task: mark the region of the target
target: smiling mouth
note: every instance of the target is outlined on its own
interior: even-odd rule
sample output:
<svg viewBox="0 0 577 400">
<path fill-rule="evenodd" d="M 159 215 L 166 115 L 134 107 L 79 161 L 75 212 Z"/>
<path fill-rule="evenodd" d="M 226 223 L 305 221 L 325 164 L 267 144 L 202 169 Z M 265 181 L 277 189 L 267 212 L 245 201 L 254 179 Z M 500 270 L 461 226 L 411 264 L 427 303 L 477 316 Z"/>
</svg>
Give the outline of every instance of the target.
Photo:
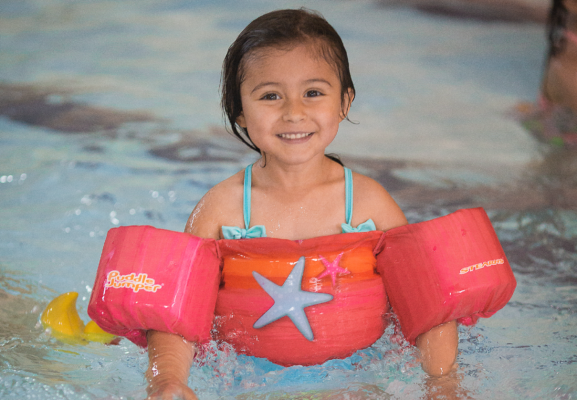
<svg viewBox="0 0 577 400">
<path fill-rule="evenodd" d="M 310 132 L 308 133 L 283 133 L 278 135 L 280 138 L 289 140 L 293 140 L 305 138 L 313 134 L 314 133 Z"/>
</svg>

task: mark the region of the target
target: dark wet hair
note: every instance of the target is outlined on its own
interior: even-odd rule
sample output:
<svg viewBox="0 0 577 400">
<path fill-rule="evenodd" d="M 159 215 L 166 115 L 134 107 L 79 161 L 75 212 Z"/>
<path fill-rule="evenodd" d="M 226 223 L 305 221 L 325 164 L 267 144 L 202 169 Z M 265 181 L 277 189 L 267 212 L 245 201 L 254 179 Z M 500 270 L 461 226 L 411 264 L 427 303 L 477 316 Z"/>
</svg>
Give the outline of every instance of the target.
<svg viewBox="0 0 577 400">
<path fill-rule="evenodd" d="M 549 44 L 549 51 L 548 58 L 556 56 L 564 50 L 566 43 L 565 31 L 567 22 L 568 12 L 564 4 L 564 0 L 553 0 L 551 9 L 548 16 L 547 25 L 547 36 Z"/>
<path fill-rule="evenodd" d="M 222 94 L 221 105 L 230 125 L 233 134 L 249 147 L 257 152 L 261 153 L 260 149 L 253 143 L 247 130 L 237 125 L 236 121 L 242 111 L 240 87 L 244 79 L 246 58 L 249 53 L 258 49 L 269 48 L 286 48 L 299 43 L 312 42 L 317 48 L 320 55 L 331 65 L 335 68 L 341 84 L 341 97 L 343 102 L 347 93 L 351 89 L 354 96 L 355 91 L 350 72 L 347 54 L 341 39 L 333 27 L 317 12 L 302 8 L 281 10 L 270 12 L 259 17 L 250 23 L 239 35 L 230 47 L 224 60 L 221 81 L 221 88 Z"/>
</svg>

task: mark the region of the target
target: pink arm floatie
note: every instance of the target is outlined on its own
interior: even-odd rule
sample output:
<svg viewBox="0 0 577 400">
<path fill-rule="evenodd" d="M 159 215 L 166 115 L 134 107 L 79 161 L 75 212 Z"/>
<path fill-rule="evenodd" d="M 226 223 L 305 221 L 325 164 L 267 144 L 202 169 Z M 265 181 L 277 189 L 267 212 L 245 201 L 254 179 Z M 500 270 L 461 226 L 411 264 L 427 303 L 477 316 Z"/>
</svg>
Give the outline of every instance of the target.
<svg viewBox="0 0 577 400">
<path fill-rule="evenodd" d="M 405 338 L 414 345 L 417 336 L 444 322 L 456 319 L 465 324 L 472 324 L 480 317 L 489 317 L 509 301 L 516 285 L 513 274 L 486 213 L 481 209 L 469 209 L 430 221 L 396 228 L 384 233 L 346 234 L 300 241 L 273 239 L 223 240 L 201 239 L 188 234 L 157 229 L 147 226 L 134 226 L 111 229 L 106 239 L 88 312 L 92 319 L 107 332 L 125 337 L 142 346 L 146 345 L 145 331 L 151 329 L 180 334 L 188 340 L 204 342 L 210 339 L 218 293 L 218 338 L 233 342 L 238 351 L 267 358 L 283 365 L 319 363 L 331 358 L 348 356 L 357 349 L 370 345 L 383 333 L 382 315 L 386 310 L 385 293 L 382 289 L 381 276 L 392 308 L 397 313 Z M 272 306 L 272 299 L 254 280 L 252 272 L 257 270 L 280 286 L 300 256 L 307 259 L 303 291 L 330 293 L 334 300 L 306 309 L 315 337 L 314 341 L 306 340 L 286 316 L 260 329 L 252 324 Z M 340 261 L 347 270 L 333 281 L 330 276 L 324 277 L 321 256 Z M 224 261 L 224 280 L 219 293 L 221 254 Z M 367 321 L 364 326 L 349 316 L 351 312 Z M 362 313 L 369 299 L 372 309 L 370 317 Z M 353 301 L 355 294 L 365 302 L 360 305 Z M 381 277 L 373 273 L 375 262 Z M 370 284 L 377 279 L 380 290 Z M 290 336 L 290 346 L 286 347 L 286 339 Z M 354 331 L 361 325 L 363 333 Z M 369 266 L 366 272 L 360 264 Z M 376 261 L 373 254 L 380 252 Z"/>
<path fill-rule="evenodd" d="M 489 317 L 504 306 L 512 296 L 516 286 L 515 278 L 489 219 L 482 208 L 460 210 L 449 215 L 429 221 L 395 228 L 385 233 L 385 247 L 378 257 L 378 269 L 382 276 L 391 306 L 398 317 L 405 337 L 413 345 L 417 336 L 444 322 L 455 320 L 466 325 L 474 324 L 481 317 Z"/>
<path fill-rule="evenodd" d="M 156 330 L 180 334 L 187 340 L 200 342 L 209 341 L 214 316 L 214 312 L 220 277 L 220 259 L 215 239 L 199 239 L 193 235 L 154 228 L 150 226 L 128 226 L 111 229 L 106 238 L 88 310 L 89 316 L 104 330 L 115 335 L 124 336 L 140 346 L 146 346 L 146 330 Z"/>
</svg>

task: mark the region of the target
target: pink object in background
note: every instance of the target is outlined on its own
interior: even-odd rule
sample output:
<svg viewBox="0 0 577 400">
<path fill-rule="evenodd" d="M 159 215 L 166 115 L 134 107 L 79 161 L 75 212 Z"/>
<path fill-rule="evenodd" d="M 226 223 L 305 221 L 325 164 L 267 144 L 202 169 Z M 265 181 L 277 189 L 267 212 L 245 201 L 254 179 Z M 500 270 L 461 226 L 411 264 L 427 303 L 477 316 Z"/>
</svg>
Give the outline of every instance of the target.
<svg viewBox="0 0 577 400">
<path fill-rule="evenodd" d="M 149 226 L 127 226 L 111 229 L 108 233 L 103 249 L 88 310 L 89 316 L 104 330 L 115 335 L 124 336 L 140 346 L 146 347 L 146 330 L 150 329 L 181 334 L 187 341 L 204 342 L 209 340 L 214 317 L 214 311 L 220 278 L 220 258 L 215 240 L 199 238 L 189 234 L 159 229 Z"/>
<path fill-rule="evenodd" d="M 424 222 L 407 225 L 390 230 L 385 233 L 385 247 L 378 257 L 378 269 L 382 276 L 391 306 L 399 319 L 403 333 L 410 343 L 414 344 L 417 336 L 442 323 L 456 319 L 466 325 L 472 325 L 481 317 L 489 317 L 506 305 L 512 296 L 516 286 L 515 278 L 487 214 L 482 208 L 460 210 L 447 216 Z"/>
</svg>

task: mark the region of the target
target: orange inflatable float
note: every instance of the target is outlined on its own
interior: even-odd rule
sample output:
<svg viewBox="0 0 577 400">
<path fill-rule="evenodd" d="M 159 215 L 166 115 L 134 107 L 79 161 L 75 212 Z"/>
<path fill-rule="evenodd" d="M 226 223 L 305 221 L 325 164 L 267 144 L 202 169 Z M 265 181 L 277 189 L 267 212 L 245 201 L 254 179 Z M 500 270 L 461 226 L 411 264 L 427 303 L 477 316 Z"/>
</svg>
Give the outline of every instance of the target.
<svg viewBox="0 0 577 400">
<path fill-rule="evenodd" d="M 418 335 L 441 323 L 456 319 L 469 325 L 481 317 L 488 317 L 505 305 L 515 290 L 515 279 L 486 213 L 480 208 L 459 211 L 444 217 L 387 231 L 357 232 L 297 241 L 268 238 L 225 240 L 200 239 L 191 235 L 142 226 L 120 227 L 108 232 L 88 310 L 92 319 L 107 332 L 127 337 L 139 345 L 146 345 L 145 331 L 151 329 L 177 333 L 192 341 L 202 342 L 213 338 L 231 343 L 240 353 L 266 358 L 281 365 L 308 365 L 321 363 L 329 359 L 347 357 L 357 350 L 372 345 L 385 330 L 384 314 L 388 311 L 387 295 L 393 310 L 398 316 L 405 337 L 412 343 Z"/>
<path fill-rule="evenodd" d="M 281 365 L 309 365 L 322 363 L 329 359 L 347 357 L 359 349 L 370 346 L 383 334 L 385 327 L 383 315 L 387 310 L 386 296 L 381 278 L 376 272 L 376 254 L 383 232 L 374 232 L 353 233 L 322 237 L 300 241 L 265 238 L 242 240 L 220 240 L 219 246 L 223 262 L 223 278 L 216 305 L 216 338 L 231 343 L 239 352 L 267 359 Z M 256 322 L 277 302 L 259 285 L 252 272 L 256 272 L 280 287 L 298 263 L 300 257 L 304 257 L 304 271 L 300 288 L 303 292 L 327 294 L 332 298 L 328 301 L 307 307 L 304 312 L 312 330 L 313 338 L 307 338 L 290 317 L 283 317 L 262 327 L 255 327 Z"/>
</svg>

